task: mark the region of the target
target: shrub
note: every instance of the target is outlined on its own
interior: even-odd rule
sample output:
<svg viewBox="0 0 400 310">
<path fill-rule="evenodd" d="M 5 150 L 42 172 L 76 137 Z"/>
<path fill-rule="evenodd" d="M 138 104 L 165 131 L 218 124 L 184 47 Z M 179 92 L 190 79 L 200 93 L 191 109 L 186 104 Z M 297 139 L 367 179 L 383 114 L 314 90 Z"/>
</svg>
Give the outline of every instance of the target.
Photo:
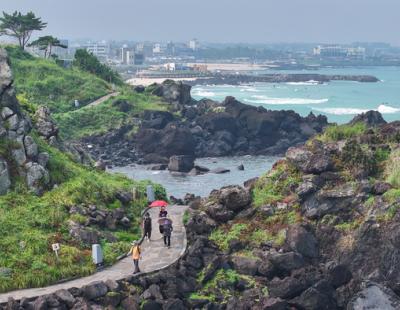
<svg viewBox="0 0 400 310">
<path fill-rule="evenodd" d="M 400 150 L 396 150 L 391 153 L 387 163 L 385 171 L 386 181 L 396 188 L 400 188 Z"/>
<path fill-rule="evenodd" d="M 221 229 L 217 229 L 213 231 L 209 237 L 209 239 L 215 243 L 220 249 L 224 251 L 228 250 L 229 244 L 231 240 L 239 239 L 240 235 L 248 228 L 247 224 L 234 224 L 227 232 Z"/>
<path fill-rule="evenodd" d="M 324 132 L 320 137 L 319 135 L 319 139 L 326 142 L 332 141 L 336 141 L 353 138 L 360 135 L 364 133 L 366 129 L 366 125 L 364 123 L 360 122 L 352 125 L 332 125 L 327 127 Z"/>
</svg>

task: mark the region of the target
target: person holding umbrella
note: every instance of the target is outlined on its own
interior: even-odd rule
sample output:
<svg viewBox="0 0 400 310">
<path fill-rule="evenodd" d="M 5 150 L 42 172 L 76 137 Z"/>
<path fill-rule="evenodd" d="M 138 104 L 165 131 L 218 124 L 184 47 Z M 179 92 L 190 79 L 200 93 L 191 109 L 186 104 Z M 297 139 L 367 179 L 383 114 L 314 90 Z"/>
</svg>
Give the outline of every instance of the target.
<svg viewBox="0 0 400 310">
<path fill-rule="evenodd" d="M 168 213 L 165 208 L 168 204 L 166 201 L 160 200 L 155 200 L 157 201 L 153 201 L 150 205 L 151 208 L 155 207 L 159 207 L 161 208 L 159 214 L 159 226 L 160 234 L 163 234 L 163 225 L 161 219 L 166 218 Z"/>
</svg>

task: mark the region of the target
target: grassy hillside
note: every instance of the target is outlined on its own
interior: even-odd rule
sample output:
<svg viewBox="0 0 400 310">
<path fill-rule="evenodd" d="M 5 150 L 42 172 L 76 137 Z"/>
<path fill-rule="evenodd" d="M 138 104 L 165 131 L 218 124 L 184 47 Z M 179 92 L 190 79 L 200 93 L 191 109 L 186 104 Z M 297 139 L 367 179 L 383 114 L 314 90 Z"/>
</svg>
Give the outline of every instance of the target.
<svg viewBox="0 0 400 310">
<path fill-rule="evenodd" d="M 72 207 L 95 205 L 102 210 L 112 210 L 121 206 L 120 202 L 116 197 L 117 192 L 124 191 L 131 191 L 135 187 L 142 198 L 136 200 L 125 207 L 128 215 L 133 219 L 132 228 L 126 229 L 118 227 L 107 232 L 116 237 L 116 242 L 101 241 L 105 255 L 105 260 L 108 265 L 129 248 L 129 242 L 139 237 L 139 214 L 146 204 L 144 193 L 147 182 L 135 182 L 121 175 L 113 175 L 103 172 L 99 172 L 76 164 L 68 156 L 49 146 L 41 139 L 36 137 L 42 151 L 47 151 L 50 155 L 49 169 L 52 183 L 58 185 L 40 197 L 31 194 L 18 179 L 13 185 L 13 191 L 4 196 L 0 196 L 0 233 L 2 237 L 0 241 L 0 267 L 9 269 L 12 273 L 8 276 L 0 276 L 0 292 L 18 288 L 33 287 L 46 285 L 65 278 L 90 274 L 95 270 L 91 260 L 91 252 L 88 245 L 81 244 L 69 235 L 69 221 L 83 222 L 85 218 L 69 212 Z M 51 243 L 61 243 L 60 259 L 57 260 L 51 248 Z M 156 191 L 160 197 L 165 195 L 164 189 L 156 185 Z M 106 232 L 99 227 L 94 227 L 100 231 Z"/>
<path fill-rule="evenodd" d="M 165 110 L 166 106 L 161 101 L 158 97 L 147 94 L 142 94 L 136 93 L 126 87 L 120 89 L 120 95 L 114 98 L 112 98 L 101 104 L 96 106 L 90 106 L 82 108 L 78 110 L 62 113 L 55 114 L 54 117 L 60 127 L 62 137 L 66 139 L 78 139 L 85 136 L 103 133 L 119 127 L 124 124 L 132 122 L 132 118 L 138 116 L 144 110 Z"/>
<path fill-rule="evenodd" d="M 96 269 L 91 260 L 91 243 L 84 238 L 88 235 L 95 236 L 102 245 L 106 264 L 110 264 L 127 251 L 131 242 L 140 236 L 140 213 L 147 204 L 144 193 L 148 182 L 137 182 L 120 175 L 103 172 L 75 163 L 69 155 L 50 146 L 34 130 L 30 133 L 39 147 L 39 152 L 46 152 L 50 155 L 47 166 L 50 176 L 50 185 L 42 196 L 37 196 L 28 190 L 25 180 L 11 168 L 12 187 L 8 194 L 0 197 L 0 292 L 21 288 L 44 286 L 67 278 L 88 275 Z M 87 100 L 109 92 L 107 84 L 93 76 L 73 69 L 64 69 L 51 61 L 36 59 L 28 54 L 12 48 L 8 48 L 12 58 L 12 69 L 16 78 L 15 84 L 18 92 L 22 109 L 31 115 L 39 104 L 47 104 L 55 111 L 68 111 L 70 100 L 79 94 Z M 105 117 L 91 122 L 102 128 L 100 123 L 114 124 L 121 115 L 116 113 L 116 119 L 109 118 L 111 109 L 101 107 L 99 113 Z M 0 139 L 0 155 L 12 164 L 13 158 L 10 153 L 9 142 Z M 157 198 L 165 198 L 165 190 L 160 186 L 154 184 Z M 54 243 L 61 243 L 58 260 L 50 246 Z M 71 117 L 71 123 L 77 128 L 82 119 Z M 139 109 L 145 102 L 139 97 L 135 106 Z M 136 191 L 136 198 L 129 194 Z M 64 122 L 66 129 L 69 122 Z M 93 120 L 87 115 L 88 120 Z"/>
<path fill-rule="evenodd" d="M 21 51 L 15 47 L 6 47 L 11 59 L 14 77 L 14 85 L 18 94 L 27 98 L 31 104 L 38 105 L 47 105 L 54 113 L 65 112 L 75 109 L 74 103 L 75 98 L 83 105 L 92 101 L 111 92 L 111 86 L 103 80 L 89 73 L 73 68 L 63 68 L 54 61 L 36 58 L 27 53 Z"/>
</svg>

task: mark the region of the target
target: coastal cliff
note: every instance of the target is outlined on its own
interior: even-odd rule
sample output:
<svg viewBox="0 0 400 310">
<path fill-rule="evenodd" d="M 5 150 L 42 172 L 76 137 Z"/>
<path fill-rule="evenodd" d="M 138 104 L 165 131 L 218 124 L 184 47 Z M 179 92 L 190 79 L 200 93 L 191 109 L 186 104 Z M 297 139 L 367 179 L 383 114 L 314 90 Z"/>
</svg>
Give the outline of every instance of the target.
<svg viewBox="0 0 400 310">
<path fill-rule="evenodd" d="M 129 277 L 119 282 L 95 283 L 82 290 L 73 289 L 55 295 L 43 296 L 38 299 L 43 305 L 55 301 L 72 309 L 96 307 L 103 309 L 111 306 L 126 309 L 217 309 L 225 310 L 276 309 L 297 309 L 302 310 L 333 309 L 396 309 L 400 308 L 399 265 L 400 256 L 398 241 L 400 232 L 399 219 L 399 146 L 400 122 L 386 124 L 376 112 L 367 112 L 351 125 L 331 126 L 302 146 L 288 149 L 284 158 L 276 163 L 272 169 L 259 178 L 247 182 L 242 186 L 228 186 L 211 192 L 209 197 L 192 199 L 186 219 L 188 246 L 186 253 L 177 263 L 161 271 L 137 277 Z M 19 306 L 18 302 L 10 300 L 9 306 Z"/>
<path fill-rule="evenodd" d="M 274 111 L 241 103 L 232 97 L 228 97 L 221 103 L 205 99 L 196 102 L 190 95 L 190 86 L 166 80 L 163 84 L 150 86 L 146 91 L 159 96 L 169 105 L 167 111 L 154 111 L 148 110 L 143 113 L 135 134 L 128 137 L 127 133 L 132 132 L 133 125 L 129 125 L 103 135 L 98 135 L 82 138 L 83 143 L 91 145 L 89 151 L 93 157 L 102 159 L 116 165 L 137 161 L 144 163 L 168 163 L 169 157 L 176 155 L 188 155 L 196 157 L 243 155 L 250 154 L 265 154 L 272 155 L 283 154 L 288 147 L 301 143 L 321 131 L 328 124 L 325 116 L 316 116 L 311 113 L 306 117 L 302 117 L 293 111 Z M 101 141 L 108 141 L 107 145 Z"/>
</svg>

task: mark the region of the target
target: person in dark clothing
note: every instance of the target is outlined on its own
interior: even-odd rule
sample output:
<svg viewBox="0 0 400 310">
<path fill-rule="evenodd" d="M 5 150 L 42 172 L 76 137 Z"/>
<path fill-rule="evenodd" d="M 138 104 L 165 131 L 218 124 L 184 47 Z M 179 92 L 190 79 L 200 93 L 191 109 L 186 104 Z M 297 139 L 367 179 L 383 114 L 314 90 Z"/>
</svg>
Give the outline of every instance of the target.
<svg viewBox="0 0 400 310">
<path fill-rule="evenodd" d="M 173 229 L 171 221 L 165 221 L 165 222 L 163 226 L 163 230 L 164 242 L 165 246 L 169 246 L 167 247 L 169 248 L 171 244 L 171 234 Z"/>
<path fill-rule="evenodd" d="M 159 218 L 165 218 L 167 217 L 168 213 L 165 209 L 165 207 L 161 207 L 159 214 Z M 163 234 L 163 224 L 160 224 L 159 227 L 160 234 Z"/>
<path fill-rule="evenodd" d="M 148 241 L 152 240 L 151 239 L 152 225 L 152 220 L 148 212 L 147 214 L 146 212 L 143 225 L 144 231 L 144 235 L 146 239 L 146 236 Z"/>
</svg>

